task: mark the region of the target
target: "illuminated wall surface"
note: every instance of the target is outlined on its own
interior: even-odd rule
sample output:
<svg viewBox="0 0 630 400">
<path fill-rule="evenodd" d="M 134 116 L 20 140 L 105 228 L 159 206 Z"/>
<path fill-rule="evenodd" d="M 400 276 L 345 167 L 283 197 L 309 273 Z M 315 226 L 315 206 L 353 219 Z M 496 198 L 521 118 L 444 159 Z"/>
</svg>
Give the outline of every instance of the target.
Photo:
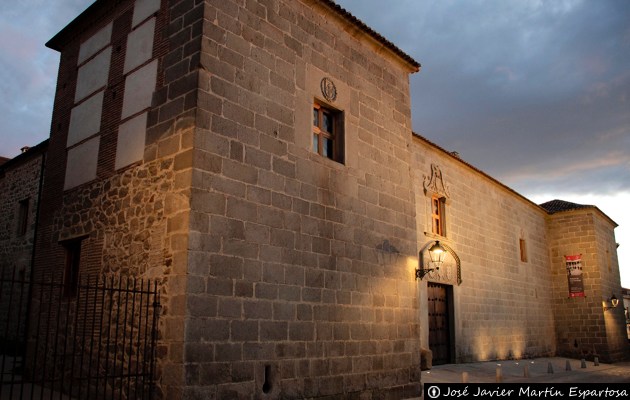
<svg viewBox="0 0 630 400">
<path fill-rule="evenodd" d="M 432 164 L 439 164 L 450 194 L 446 204 L 446 236 L 440 239 L 456 251 L 461 260 L 461 285 L 454 285 L 454 301 L 455 359 L 461 362 L 481 360 L 516 358 L 554 354 L 556 349 L 551 278 L 546 231 L 546 213 L 538 207 L 463 164 L 458 158 L 448 156 L 418 138 L 415 142 L 414 170 L 421 174 L 428 174 Z M 416 190 L 416 206 L 419 232 L 430 232 L 419 236 L 419 242 L 432 239 L 426 215 L 431 212 L 423 188 L 419 186 Z M 527 261 L 521 261 L 519 239 L 526 240 Z M 422 181 L 422 175 L 415 179 Z"/>
<path fill-rule="evenodd" d="M 431 234 L 431 191 L 421 185 L 415 186 L 419 246 L 437 239 L 453 248 L 461 261 L 461 285 L 436 273 L 430 273 L 427 280 L 452 285 L 452 361 L 463 362 L 482 360 L 511 359 L 549 355 L 561 355 L 579 358 L 589 358 L 595 355 L 608 360 L 618 360 L 628 356 L 623 307 L 611 309 L 609 299 L 614 292 L 619 299 L 621 291 L 614 233 L 615 223 L 596 208 L 564 202 L 553 203 L 558 209 L 547 212 L 459 159 L 421 138 L 416 137 L 413 168 L 416 173 L 415 182 L 427 182 L 434 166 L 439 165 L 443 183 L 446 188 L 445 237 Z M 570 298 L 565 255 L 581 255 L 583 275 L 584 296 Z M 423 333 L 423 347 L 430 347 L 426 329 Z M 445 269 L 455 261 L 447 259 Z"/>
</svg>

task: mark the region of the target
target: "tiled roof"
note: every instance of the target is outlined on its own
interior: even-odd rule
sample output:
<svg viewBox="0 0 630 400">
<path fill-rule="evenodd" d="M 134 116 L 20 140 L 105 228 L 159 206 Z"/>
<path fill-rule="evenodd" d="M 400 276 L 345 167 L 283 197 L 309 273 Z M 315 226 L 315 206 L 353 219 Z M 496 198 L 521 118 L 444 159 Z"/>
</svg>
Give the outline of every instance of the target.
<svg viewBox="0 0 630 400">
<path fill-rule="evenodd" d="M 553 214 L 558 212 L 581 209 L 586 208 L 593 208 L 596 206 L 590 205 L 584 205 L 570 202 L 556 199 L 540 204 L 541 207 L 545 209 L 548 213 Z"/>
<path fill-rule="evenodd" d="M 323 3 L 327 4 L 332 8 L 340 15 L 350 22 L 358 27 L 400 57 L 413 66 L 419 71 L 421 64 L 384 37 L 364 23 L 364 22 L 357 18 L 345 9 L 337 4 L 332 0 L 319 0 Z"/>
<path fill-rule="evenodd" d="M 416 132 L 412 131 L 412 136 L 427 143 L 430 146 L 438 150 L 451 157 L 472 170 L 484 176 L 493 182 L 499 185 L 508 191 L 514 194 L 527 202 L 536 208 L 540 208 L 540 206 L 532 201 L 496 179 L 484 172 L 479 169 L 473 165 L 462 159 L 459 153 L 455 151 L 449 151 Z"/>
<path fill-rule="evenodd" d="M 583 205 L 556 199 L 542 204 L 538 205 L 509 187 L 462 159 L 457 152 L 448 151 L 418 133 L 412 131 L 412 136 L 423 141 L 429 145 L 449 156 L 476 172 L 479 173 L 500 186 L 534 206 L 543 210 L 549 214 L 572 210 L 590 208 L 596 210 L 607 219 L 616 227 L 618 224 L 612 220 L 609 216 L 604 213 L 597 207 L 593 205 Z"/>
<path fill-rule="evenodd" d="M 36 155 L 44 154 L 48 150 L 49 138 L 40 143 L 35 146 L 31 147 L 27 150 L 21 153 L 15 157 L 10 159 L 7 159 L 3 157 L 0 157 L 0 172 L 7 170 L 23 160 L 27 160 Z"/>
<path fill-rule="evenodd" d="M 327 6 L 335 12 L 341 17 L 351 23 L 391 51 L 418 71 L 421 66 L 419 62 L 414 59 L 388 40 L 332 0 L 318 0 L 323 4 Z M 109 9 L 113 7 L 122 0 L 97 0 L 45 44 L 46 46 L 54 50 L 61 51 L 62 44 L 74 35 L 73 31 L 90 15 L 91 18 L 100 18 Z"/>
</svg>

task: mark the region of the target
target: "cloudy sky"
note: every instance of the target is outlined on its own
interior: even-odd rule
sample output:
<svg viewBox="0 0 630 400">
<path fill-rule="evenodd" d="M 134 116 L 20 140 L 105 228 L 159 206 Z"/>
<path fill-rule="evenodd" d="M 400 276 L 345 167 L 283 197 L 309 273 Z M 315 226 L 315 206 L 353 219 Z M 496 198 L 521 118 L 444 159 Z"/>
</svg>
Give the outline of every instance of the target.
<svg viewBox="0 0 630 400">
<path fill-rule="evenodd" d="M 616 230 L 623 286 L 630 287 L 630 0 L 433 0 L 336 0 L 345 8 L 420 62 L 423 70 L 411 78 L 413 124 L 415 131 L 449 150 L 458 151 L 463 159 L 538 203 L 557 198 L 584 204 L 595 204 L 620 225 Z M 2 0 L 0 7 L 0 156 L 13 157 L 23 145 L 34 145 L 48 137 L 59 54 L 44 47 L 45 42 L 90 4 L 92 0 Z"/>
<path fill-rule="evenodd" d="M 385 12 L 382 0 L 337 0 L 339 4 L 408 53 L 422 64 L 421 72 L 411 77 L 413 127 L 415 131 L 450 151 L 458 151 L 464 159 L 537 203 L 558 198 L 576 203 L 596 205 L 620 225 L 616 230 L 623 286 L 630 287 L 630 0 L 389 0 Z"/>
</svg>

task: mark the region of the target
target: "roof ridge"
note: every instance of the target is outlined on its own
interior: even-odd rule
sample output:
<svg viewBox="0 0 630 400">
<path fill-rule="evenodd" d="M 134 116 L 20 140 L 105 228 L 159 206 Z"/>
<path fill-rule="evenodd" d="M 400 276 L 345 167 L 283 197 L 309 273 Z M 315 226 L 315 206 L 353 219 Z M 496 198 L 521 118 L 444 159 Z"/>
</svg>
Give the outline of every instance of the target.
<svg viewBox="0 0 630 400">
<path fill-rule="evenodd" d="M 384 45 L 390 50 L 414 67 L 419 71 L 421 64 L 394 44 L 361 20 L 332 0 L 320 0 L 320 2 L 325 3 L 339 14 L 358 27 L 373 38 Z"/>
<path fill-rule="evenodd" d="M 546 210 L 551 214 L 558 212 L 595 207 L 594 205 L 588 205 L 571 202 L 564 200 L 558 199 L 554 199 L 541 204 L 539 205 Z"/>
</svg>

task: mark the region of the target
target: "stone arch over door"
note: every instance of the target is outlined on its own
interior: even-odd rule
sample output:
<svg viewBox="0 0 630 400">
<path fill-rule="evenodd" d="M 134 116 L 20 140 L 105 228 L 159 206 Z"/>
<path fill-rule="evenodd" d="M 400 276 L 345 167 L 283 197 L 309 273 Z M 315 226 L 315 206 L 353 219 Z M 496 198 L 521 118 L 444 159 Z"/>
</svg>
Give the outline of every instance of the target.
<svg viewBox="0 0 630 400">
<path fill-rule="evenodd" d="M 421 249 L 419 253 L 419 269 L 431 270 L 425 275 L 430 281 L 459 286 L 462 282 L 461 271 L 461 262 L 459 257 L 455 251 L 443 240 L 438 241 L 441 246 L 446 249 L 447 254 L 442 265 L 437 269 L 432 265 L 428 250 L 436 241 L 433 240 L 426 243 Z"/>
<path fill-rule="evenodd" d="M 424 279 L 426 290 L 420 301 L 420 307 L 422 311 L 421 320 L 425 332 L 422 338 L 422 346 L 431 350 L 433 365 L 447 364 L 456 362 L 456 333 L 458 329 L 456 323 L 456 300 L 458 288 L 462 282 L 460 258 L 450 245 L 445 243 L 446 238 L 438 238 L 441 246 L 446 250 L 447 254 L 442 265 L 437 268 L 432 263 L 428 250 L 437 240 L 431 240 L 421 247 L 419 254 L 419 268 L 425 270 Z"/>
</svg>

